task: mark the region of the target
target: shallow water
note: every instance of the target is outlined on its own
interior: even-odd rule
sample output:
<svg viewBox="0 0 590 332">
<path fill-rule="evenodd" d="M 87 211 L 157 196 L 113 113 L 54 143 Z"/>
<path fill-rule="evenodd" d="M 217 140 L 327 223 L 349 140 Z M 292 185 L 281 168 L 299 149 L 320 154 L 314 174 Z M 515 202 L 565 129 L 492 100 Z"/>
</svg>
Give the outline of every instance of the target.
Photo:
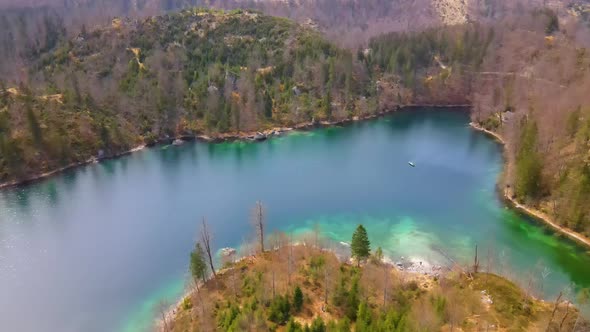
<svg viewBox="0 0 590 332">
<path fill-rule="evenodd" d="M 502 166 L 501 147 L 485 136 L 469 129 L 467 114 L 455 111 L 414 110 L 350 126 L 295 133 L 261 143 L 186 144 L 180 147 L 148 149 L 123 158 L 83 167 L 26 187 L 0 191 L 0 322 L 6 331 L 142 331 L 150 327 L 156 305 L 162 298 L 174 302 L 182 292 L 188 264 L 188 255 L 193 245 L 200 217 L 207 216 L 214 234 L 214 247 L 238 246 L 250 237 L 249 212 L 256 200 L 262 200 L 268 209 L 268 229 L 302 233 L 319 223 L 322 234 L 338 241 L 349 241 L 354 227 L 362 222 L 367 228 L 373 247 L 382 246 L 386 254 L 396 260 L 403 256 L 444 264 L 448 263 L 440 251 L 463 263 L 471 262 L 475 245 L 479 245 L 482 264 L 487 264 L 489 256 L 493 268 L 521 281 L 529 274 L 540 280 L 543 270 L 550 272 L 541 285 L 546 297 L 573 283 L 572 289 L 590 286 L 590 254 L 503 206 L 495 193 L 495 183 Z M 414 161 L 416 168 L 409 167 L 408 161 Z"/>
</svg>

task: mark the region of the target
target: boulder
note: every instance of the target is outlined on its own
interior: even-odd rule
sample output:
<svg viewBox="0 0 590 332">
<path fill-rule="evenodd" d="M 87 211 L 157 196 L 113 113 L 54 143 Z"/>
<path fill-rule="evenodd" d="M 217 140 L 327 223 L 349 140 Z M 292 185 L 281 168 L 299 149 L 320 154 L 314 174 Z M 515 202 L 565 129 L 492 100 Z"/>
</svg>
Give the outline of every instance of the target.
<svg viewBox="0 0 590 332">
<path fill-rule="evenodd" d="M 259 141 L 263 141 L 267 139 L 267 136 L 264 134 L 259 132 L 254 136 L 254 140 Z"/>
<path fill-rule="evenodd" d="M 223 248 L 220 250 L 220 254 L 224 257 L 232 256 L 232 255 L 236 254 L 236 249 L 229 247 L 225 247 L 227 248 Z"/>
</svg>

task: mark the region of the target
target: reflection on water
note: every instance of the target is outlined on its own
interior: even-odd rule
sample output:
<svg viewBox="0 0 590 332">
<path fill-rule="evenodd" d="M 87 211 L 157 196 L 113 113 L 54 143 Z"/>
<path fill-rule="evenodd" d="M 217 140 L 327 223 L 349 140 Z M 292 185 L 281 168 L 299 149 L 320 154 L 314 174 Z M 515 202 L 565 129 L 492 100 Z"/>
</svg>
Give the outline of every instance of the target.
<svg viewBox="0 0 590 332">
<path fill-rule="evenodd" d="M 141 331 L 149 327 L 155 304 L 164 297 L 173 301 L 181 292 L 199 220 L 204 215 L 211 222 L 215 247 L 237 246 L 250 237 L 249 211 L 256 200 L 262 200 L 268 208 L 268 229 L 301 234 L 319 224 L 322 234 L 336 241 L 348 241 L 358 222 L 365 224 L 374 247 L 381 246 L 392 259 L 405 257 L 443 264 L 447 262 L 445 255 L 465 264 L 471 261 L 476 243 L 485 255 L 486 264 L 517 279 L 546 268 L 551 271 L 541 287 L 545 294 L 552 295 L 565 285 L 575 283 L 577 287 L 590 285 L 590 256 L 567 240 L 561 239 L 529 220 L 503 207 L 495 194 L 495 181 L 502 167 L 501 148 L 486 137 L 469 129 L 467 116 L 460 112 L 413 110 L 374 121 L 355 123 L 348 126 L 292 133 L 261 143 L 238 142 L 215 144 L 192 142 L 179 147 L 157 147 L 135 153 L 127 157 L 86 166 L 26 187 L 0 191 L 0 295 L 0 320 L 7 330 L 32 331 Z M 35 320 L 25 319 L 24 312 L 34 316 Z M 415 169 L 408 166 L 408 160 L 416 163 Z"/>
</svg>

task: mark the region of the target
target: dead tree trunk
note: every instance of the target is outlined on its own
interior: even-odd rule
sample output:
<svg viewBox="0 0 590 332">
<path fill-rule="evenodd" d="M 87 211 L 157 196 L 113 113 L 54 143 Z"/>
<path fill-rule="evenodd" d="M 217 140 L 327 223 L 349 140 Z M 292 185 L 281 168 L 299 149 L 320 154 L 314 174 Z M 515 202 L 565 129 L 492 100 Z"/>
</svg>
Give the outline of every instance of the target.
<svg viewBox="0 0 590 332">
<path fill-rule="evenodd" d="M 208 228 L 207 222 L 205 218 L 206 217 L 203 217 L 202 222 L 201 235 L 201 239 L 208 257 L 209 262 L 211 270 L 215 278 L 216 278 L 216 272 L 214 267 L 212 250 L 211 245 L 211 234 Z"/>
<path fill-rule="evenodd" d="M 566 312 L 560 323 L 559 328 L 560 332 L 561 331 L 564 324 L 569 314 L 570 304 L 571 303 L 567 302 L 566 307 Z"/>
<path fill-rule="evenodd" d="M 275 296 L 276 292 L 275 294 L 275 272 L 273 268 L 272 273 L 272 297 L 274 301 Z"/>
<path fill-rule="evenodd" d="M 197 296 L 199 300 L 199 302 L 203 316 L 204 318 L 205 313 L 204 302 L 201 294 L 200 289 L 198 284 L 199 282 L 197 278 L 194 278 L 194 282 L 196 289 Z"/>
<path fill-rule="evenodd" d="M 563 292 L 560 292 L 558 296 L 554 305 L 554 307 L 549 321 L 547 326 L 549 329 L 549 327 L 553 320 L 556 312 L 560 303 L 561 299 L 563 295 Z"/>
<path fill-rule="evenodd" d="M 288 284 L 290 287 L 291 283 L 291 275 L 292 265 L 293 247 L 292 234 L 289 238 L 288 253 L 287 266 L 288 280 Z"/>
<path fill-rule="evenodd" d="M 327 262 L 324 268 L 325 280 L 325 286 L 324 284 L 325 291 L 324 304 L 326 305 L 328 304 L 329 288 L 329 278 Z"/>
<path fill-rule="evenodd" d="M 476 243 L 475 249 L 475 253 L 474 264 L 473 268 L 474 274 L 478 273 L 479 268 L 478 251 L 478 247 Z"/>
<path fill-rule="evenodd" d="M 252 221 L 259 240 L 260 250 L 262 252 L 264 252 L 264 241 L 265 213 L 264 208 L 261 201 L 257 201 L 253 213 L 253 217 Z"/>
<path fill-rule="evenodd" d="M 389 280 L 389 269 L 387 265 L 388 264 L 383 264 L 384 270 L 384 277 L 383 302 L 383 307 L 385 308 L 387 301 L 387 292 Z"/>
<path fill-rule="evenodd" d="M 162 318 L 162 326 L 163 332 L 167 332 L 170 331 L 168 324 L 168 322 L 167 311 L 169 306 L 168 305 L 163 299 L 162 301 L 160 301 L 158 305 L 158 309 Z"/>
</svg>

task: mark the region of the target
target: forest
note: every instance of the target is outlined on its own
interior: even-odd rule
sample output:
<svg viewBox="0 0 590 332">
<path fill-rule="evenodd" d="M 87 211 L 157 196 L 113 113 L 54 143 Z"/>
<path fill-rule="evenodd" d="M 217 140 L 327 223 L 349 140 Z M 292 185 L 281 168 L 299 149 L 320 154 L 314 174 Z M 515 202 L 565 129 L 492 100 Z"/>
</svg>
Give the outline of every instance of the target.
<svg viewBox="0 0 590 332">
<path fill-rule="evenodd" d="M 236 10 L 229 12 L 193 9 L 174 14 L 139 20 L 114 19 L 110 26 L 91 31 L 82 30 L 77 37 L 63 41 L 49 51 L 39 51 L 27 72 L 27 79 L 16 86 L 0 82 L 0 148 L 0 180 L 12 180 L 92 158 L 108 157 L 142 144 L 150 144 L 169 137 L 261 130 L 267 127 L 289 125 L 312 121 L 347 118 L 355 114 L 375 112 L 375 92 L 363 67 L 353 60 L 352 52 L 339 48 L 328 42 L 315 30 L 303 27 L 285 19 L 266 16 L 257 12 Z"/>
</svg>

